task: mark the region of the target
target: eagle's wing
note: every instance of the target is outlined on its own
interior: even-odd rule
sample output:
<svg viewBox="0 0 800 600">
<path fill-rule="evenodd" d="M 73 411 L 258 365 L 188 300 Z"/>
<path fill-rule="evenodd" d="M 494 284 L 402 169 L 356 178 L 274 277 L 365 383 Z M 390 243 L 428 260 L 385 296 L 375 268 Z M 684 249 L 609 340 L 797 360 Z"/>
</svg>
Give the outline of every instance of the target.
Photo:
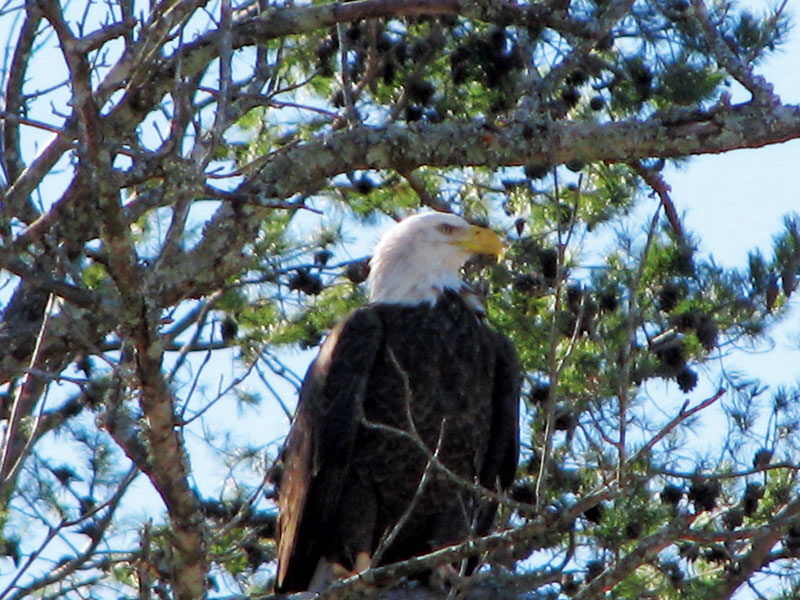
<svg viewBox="0 0 800 600">
<path fill-rule="evenodd" d="M 518 462 L 519 448 L 519 401 L 521 381 L 521 369 L 516 352 L 510 340 L 500 333 L 494 332 L 496 347 L 490 438 L 488 452 L 480 473 L 480 481 L 483 486 L 493 490 L 499 485 L 501 489 L 508 489 L 513 482 Z"/>
<path fill-rule="evenodd" d="M 367 306 L 354 312 L 338 324 L 327 338 L 304 380 L 297 411 L 283 454 L 284 469 L 279 494 L 278 566 L 276 592 L 306 590 L 321 556 L 320 540 L 331 528 L 343 490 L 343 483 L 352 455 L 357 431 L 363 412 L 363 403 L 370 375 L 383 335 L 381 321 L 375 310 Z"/>
<path fill-rule="evenodd" d="M 479 482 L 485 487 L 493 491 L 500 489 L 507 490 L 513 482 L 517 468 L 519 452 L 519 400 L 521 381 L 521 370 L 517 354 L 510 340 L 500 333 L 493 332 L 496 342 L 494 379 L 490 436 L 488 450 L 479 474 Z M 488 534 L 494 522 L 497 506 L 495 502 L 485 502 L 479 509 L 475 526 L 475 533 L 480 536 Z M 477 565 L 477 560 L 472 560 L 466 569 L 469 574 Z"/>
</svg>

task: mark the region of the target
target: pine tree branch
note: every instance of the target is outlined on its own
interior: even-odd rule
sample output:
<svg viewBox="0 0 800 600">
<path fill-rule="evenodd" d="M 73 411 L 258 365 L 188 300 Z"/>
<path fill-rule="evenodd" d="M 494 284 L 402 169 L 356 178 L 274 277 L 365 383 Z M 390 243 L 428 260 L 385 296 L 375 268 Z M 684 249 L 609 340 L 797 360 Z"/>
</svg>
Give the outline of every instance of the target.
<svg viewBox="0 0 800 600">
<path fill-rule="evenodd" d="M 680 219 L 670 196 L 671 188 L 666 182 L 661 174 L 657 170 L 648 168 L 640 161 L 635 161 L 629 164 L 633 171 L 652 189 L 654 194 L 658 195 L 668 220 L 677 239 L 681 241 L 685 239 Z"/>
<path fill-rule="evenodd" d="M 240 186 L 241 197 L 256 203 L 272 198 L 287 198 L 303 190 L 318 189 L 332 176 L 356 169 L 379 169 L 463 166 L 516 166 L 554 162 L 560 165 L 577 157 L 586 162 L 627 162 L 656 156 L 668 158 L 717 153 L 743 148 L 754 148 L 800 138 L 800 106 L 784 105 L 765 107 L 752 104 L 741 104 L 729 107 L 723 105 L 707 111 L 693 111 L 655 116 L 645 120 L 630 119 L 607 123 L 580 122 L 542 123 L 536 114 L 495 129 L 475 122 L 451 121 L 442 124 L 392 125 L 382 128 L 360 127 L 331 134 L 324 138 L 281 149 L 266 157 L 262 168 L 252 181 Z M 522 133 L 532 128 L 541 130 L 540 134 L 532 138 Z"/>
<path fill-rule="evenodd" d="M 707 408 L 713 404 L 723 396 L 726 390 L 722 387 L 712 396 L 692 408 L 688 408 L 689 400 L 686 401 L 677 415 L 662 427 L 657 434 L 652 437 L 643 447 L 638 450 L 631 460 L 631 463 L 635 463 L 644 458 L 649 454 L 650 450 L 672 431 L 681 423 L 695 414 Z"/>
<path fill-rule="evenodd" d="M 774 547 L 780 540 L 790 525 L 800 514 L 800 499 L 795 499 L 784 507 L 774 518 L 770 526 L 763 528 L 759 535 L 753 537 L 750 543 L 750 550 L 736 561 L 737 570 L 724 579 L 719 590 L 719 598 L 731 598 L 741 586 L 751 578 L 753 574 L 769 563 L 770 553 Z"/>
<path fill-rule="evenodd" d="M 752 65 L 744 62 L 737 56 L 725 40 L 718 24 L 713 22 L 706 7 L 706 0 L 691 0 L 694 11 L 694 15 L 700 25 L 708 45 L 717 63 L 750 92 L 754 103 L 761 105 L 777 105 L 780 101 L 774 93 L 773 86 L 762 77 L 755 74 Z"/>
<path fill-rule="evenodd" d="M 121 479 L 114 493 L 104 502 L 96 506 L 94 510 L 73 521 L 63 521 L 51 529 L 37 549 L 31 553 L 23 566 L 0 593 L 0 599 L 19 600 L 30 597 L 31 593 L 60 581 L 70 574 L 76 571 L 96 556 L 97 549 L 103 541 L 103 533 L 112 526 L 119 505 L 138 473 L 137 467 L 132 467 Z M 34 563 L 56 537 L 63 534 L 63 529 L 80 523 L 92 515 L 97 514 L 101 511 L 106 511 L 96 520 L 94 534 L 90 538 L 90 542 L 78 555 L 44 575 L 36 578 L 31 582 L 21 586 L 15 585 L 19 580 Z"/>
<path fill-rule="evenodd" d="M 612 589 L 629 575 L 642 565 L 653 559 L 662 550 L 675 541 L 681 538 L 682 533 L 690 526 L 694 519 L 695 515 L 684 515 L 677 518 L 676 521 L 654 534 L 638 540 L 634 548 L 602 573 L 588 583 L 574 596 L 574 600 L 586 600 L 606 597 L 606 593 Z"/>
</svg>

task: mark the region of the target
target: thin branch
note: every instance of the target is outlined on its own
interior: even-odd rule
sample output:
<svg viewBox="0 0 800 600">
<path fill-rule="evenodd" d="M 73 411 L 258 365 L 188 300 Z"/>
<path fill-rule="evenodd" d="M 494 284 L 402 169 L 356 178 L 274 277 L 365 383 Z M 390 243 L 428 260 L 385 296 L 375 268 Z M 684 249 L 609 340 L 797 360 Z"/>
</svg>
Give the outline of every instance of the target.
<svg viewBox="0 0 800 600">
<path fill-rule="evenodd" d="M 181 424 L 185 426 L 200 418 L 213 406 L 242 383 L 242 381 L 248 377 L 256 365 L 256 361 L 252 361 L 243 374 L 235 378 L 224 388 L 218 391 L 215 397 L 202 408 L 196 412 L 189 418 L 184 418 L 184 414 L 188 407 L 188 401 L 181 413 Z M 203 364 L 211 359 L 211 353 L 209 352 Z"/>
<path fill-rule="evenodd" d="M 681 423 L 695 414 L 709 407 L 722 397 L 726 391 L 724 388 L 720 388 L 715 394 L 688 410 L 689 400 L 686 401 L 677 415 L 660 429 L 658 433 L 654 436 L 640 449 L 636 453 L 629 461 L 634 464 L 649 454 L 650 450 Z"/>
<path fill-rule="evenodd" d="M 12 580 L 0 594 L 0 599 L 7 597 L 12 600 L 29 597 L 30 593 L 48 586 L 61 580 L 68 575 L 76 571 L 90 559 L 96 555 L 96 551 L 103 539 L 102 532 L 107 530 L 116 514 L 116 510 L 123 497 L 139 472 L 137 467 L 133 466 L 122 478 L 114 494 L 91 513 L 95 514 L 104 508 L 107 512 L 97 521 L 98 535 L 92 536 L 89 545 L 80 552 L 80 554 L 46 575 L 24 586 L 16 586 L 17 581 L 41 554 L 64 527 L 76 524 L 86 519 L 89 515 L 83 515 L 80 519 L 73 521 L 63 521 L 56 527 L 51 527 L 43 543 L 28 558 L 25 565 L 21 568 Z M 10 595 L 12 589 L 17 589 L 14 593 Z"/>
<path fill-rule="evenodd" d="M 344 115 L 348 124 L 352 125 L 357 123 L 359 119 L 358 113 L 356 111 L 350 77 L 348 60 L 349 42 L 342 21 L 336 25 L 340 48 L 340 81 L 345 107 Z"/>
<path fill-rule="evenodd" d="M 408 183 L 411 188 L 417 195 L 422 206 L 427 206 L 440 211 L 446 211 L 448 208 L 445 203 L 429 193 L 426 188 L 424 181 L 415 173 L 402 168 L 396 170 Z"/>
<path fill-rule="evenodd" d="M 754 468 L 742 471 L 736 471 L 717 473 L 704 473 L 703 477 L 706 479 L 740 479 L 748 476 L 767 471 L 786 469 L 792 471 L 800 471 L 800 465 L 794 463 L 784 462 L 779 463 L 775 463 L 762 467 Z M 664 468 L 658 468 L 658 474 L 670 477 L 685 479 L 691 479 L 698 474 L 695 472 L 684 472 L 672 470 Z"/>
<path fill-rule="evenodd" d="M 689 527 L 696 517 L 692 515 L 681 515 L 676 521 L 657 532 L 638 541 L 635 547 L 597 577 L 588 582 L 584 586 L 573 598 L 577 600 L 587 600 L 593 598 L 600 598 L 643 564 L 653 559 L 662 550 L 672 543 L 679 539 L 685 530 Z"/>
<path fill-rule="evenodd" d="M 628 397 L 628 389 L 631 380 L 632 356 L 635 346 L 635 333 L 639 317 L 638 295 L 641 281 L 648 263 L 648 255 L 655 239 L 661 207 L 660 203 L 654 212 L 649 225 L 647 238 L 639 260 L 639 264 L 634 278 L 629 287 L 628 294 L 628 304 L 625 323 L 625 340 L 621 360 L 621 374 L 616 392 L 619 404 L 620 434 L 618 453 L 620 460 L 618 466 L 618 475 L 620 482 L 626 481 L 626 473 L 627 461 L 625 460 L 627 451 L 625 435 L 626 427 L 626 412 Z"/>
<path fill-rule="evenodd" d="M 17 431 L 26 412 L 24 405 L 30 401 L 29 395 L 32 377 L 31 373 L 26 373 L 21 384 L 17 387 L 12 406 L 8 424 L 4 433 L 2 448 L 2 453 L 0 457 L 0 478 L 2 482 L 1 487 L 6 487 L 14 480 L 17 471 L 21 464 L 24 449 L 29 448 L 27 444 L 23 444 L 23 450 L 18 449 Z M 41 357 L 55 299 L 50 293 L 44 313 L 44 317 L 40 325 L 32 355 L 29 362 L 29 369 L 35 369 Z"/>
<path fill-rule="evenodd" d="M 564 247 L 561 243 L 561 231 L 560 220 L 557 220 L 558 226 L 557 230 L 558 236 L 553 314 L 551 315 L 548 333 L 547 360 L 548 392 L 545 404 L 545 416 L 544 439 L 539 465 L 535 490 L 535 499 L 537 510 L 541 510 L 545 505 L 546 500 L 545 493 L 549 471 L 549 463 L 551 458 L 555 421 L 556 402 L 558 386 L 558 377 L 560 373 L 557 352 L 557 342 L 559 334 L 558 322 L 557 318 L 561 311 L 563 286 L 566 275 Z M 556 206 L 559 205 L 559 188 L 558 171 L 554 166 L 553 173 Z"/>
<path fill-rule="evenodd" d="M 381 540 L 371 559 L 371 566 L 377 566 L 386 550 L 390 547 L 404 526 L 406 525 L 417 505 L 421 499 L 438 460 L 439 453 L 441 448 L 446 423 L 446 419 L 443 419 L 440 426 L 439 436 L 436 447 L 428 459 L 414 494 L 404 511 L 393 527 Z"/>
<path fill-rule="evenodd" d="M 517 543 L 533 539 L 548 532 L 561 530 L 571 527 L 573 522 L 588 509 L 612 498 L 617 488 L 610 487 L 604 490 L 587 495 L 571 506 L 558 511 L 550 512 L 521 526 L 443 548 L 427 554 L 394 564 L 370 569 L 335 583 L 326 591 L 317 596 L 318 600 L 335 600 L 348 597 L 354 590 L 363 586 L 386 585 L 396 581 L 403 576 L 422 571 L 431 570 L 442 564 L 453 563 L 469 557 L 506 548 Z"/>
<path fill-rule="evenodd" d="M 635 161 L 628 164 L 645 182 L 659 198 L 672 228 L 673 232 L 678 240 L 684 240 L 685 237 L 681 223 L 674 205 L 670 196 L 671 188 L 666 182 L 660 172 L 654 169 L 647 168 L 641 161 Z"/>
<path fill-rule="evenodd" d="M 44 131 L 55 133 L 62 133 L 62 126 L 49 124 L 44 122 L 17 115 L 7 111 L 0 111 L 0 121 L 7 123 L 19 124 L 24 125 Z"/>
<path fill-rule="evenodd" d="M 695 17 L 700 25 L 707 43 L 714 58 L 718 64 L 751 93 L 755 104 L 766 105 L 778 105 L 780 101 L 774 93 L 773 86 L 762 77 L 754 74 L 752 64 L 748 64 L 739 59 L 725 40 L 718 24 L 712 21 L 707 9 L 705 0 L 691 0 Z"/>
<path fill-rule="evenodd" d="M 257 361 L 254 361 L 253 364 L 260 379 L 270 393 L 276 401 L 289 423 L 293 422 L 293 412 L 284 401 L 282 397 L 270 382 L 267 376 L 258 366 Z M 296 389 L 299 387 L 295 384 Z"/>
<path fill-rule="evenodd" d="M 789 527 L 800 514 L 800 499 L 795 499 L 784 507 L 773 519 L 769 526 L 763 528 L 760 534 L 752 538 L 750 550 L 737 561 L 739 569 L 724 579 L 720 586 L 718 593 L 719 598 L 731 598 L 734 594 L 753 574 L 764 566 L 768 561 L 771 549 L 777 544 Z"/>
<path fill-rule="evenodd" d="M 439 460 L 433 456 L 433 453 L 418 434 L 385 424 L 365 420 L 361 422 L 365 427 L 386 432 L 403 438 L 411 442 L 424 453 L 427 458 L 436 468 L 442 474 L 453 483 L 479 496 L 525 514 L 534 514 L 539 511 L 535 505 L 514 501 L 508 496 L 472 482 L 462 477 L 453 471 Z"/>
<path fill-rule="evenodd" d="M 176 358 L 174 365 L 167 377 L 167 382 L 172 383 L 178 371 L 185 361 L 189 353 L 195 349 L 197 342 L 201 335 L 208 314 L 215 304 L 223 295 L 223 291 L 218 291 L 209 295 L 196 313 L 194 321 L 195 327 L 193 334 L 181 347 Z"/>
</svg>

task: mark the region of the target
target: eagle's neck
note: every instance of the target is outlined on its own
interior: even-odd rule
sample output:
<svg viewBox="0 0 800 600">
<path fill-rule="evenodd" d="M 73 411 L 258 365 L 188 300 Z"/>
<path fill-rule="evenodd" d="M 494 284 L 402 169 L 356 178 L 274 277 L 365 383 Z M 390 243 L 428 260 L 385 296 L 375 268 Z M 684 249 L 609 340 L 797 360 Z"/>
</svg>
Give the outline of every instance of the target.
<svg viewBox="0 0 800 600">
<path fill-rule="evenodd" d="M 434 306 L 438 301 L 450 297 L 458 297 L 465 303 L 467 307 L 481 317 L 487 313 L 481 298 L 472 288 L 457 275 L 447 277 L 442 274 L 438 277 L 409 277 L 407 272 L 400 272 L 393 278 L 391 269 L 376 276 L 372 276 L 375 271 L 371 271 L 371 278 L 368 282 L 369 296 L 369 303 L 409 305 L 410 306 L 424 304 Z"/>
<path fill-rule="evenodd" d="M 374 303 L 417 305 L 423 303 L 434 304 L 447 289 L 459 294 L 471 288 L 460 278 L 460 267 L 464 259 L 458 256 L 449 262 L 444 261 L 437 263 L 423 259 L 411 251 L 406 255 L 403 251 L 405 247 L 387 248 L 375 255 L 370 263 L 370 273 L 368 278 L 369 302 Z"/>
<path fill-rule="evenodd" d="M 411 279 L 404 281 L 395 281 L 388 285 L 370 285 L 369 301 L 373 303 L 417 305 L 415 304 L 435 304 L 447 290 L 460 295 L 470 294 L 474 295 L 468 285 L 459 278 L 449 281 L 430 281 L 423 279 Z"/>
</svg>

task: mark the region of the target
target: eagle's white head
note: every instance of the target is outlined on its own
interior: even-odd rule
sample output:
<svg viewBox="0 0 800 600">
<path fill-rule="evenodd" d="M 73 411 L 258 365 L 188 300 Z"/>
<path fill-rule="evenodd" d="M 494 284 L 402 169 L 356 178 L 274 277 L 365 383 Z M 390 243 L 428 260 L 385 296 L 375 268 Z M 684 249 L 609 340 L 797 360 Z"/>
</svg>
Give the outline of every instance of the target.
<svg viewBox="0 0 800 600">
<path fill-rule="evenodd" d="M 406 218 L 386 232 L 379 241 L 370 262 L 370 273 L 367 281 L 370 302 L 400 304 L 434 303 L 446 288 L 459 292 L 467 287 L 461 278 L 460 271 L 465 262 L 473 255 L 487 255 L 498 257 L 502 251 L 502 243 L 498 235 L 488 228 L 472 225 L 456 215 L 446 213 L 431 212 L 414 215 Z"/>
</svg>

